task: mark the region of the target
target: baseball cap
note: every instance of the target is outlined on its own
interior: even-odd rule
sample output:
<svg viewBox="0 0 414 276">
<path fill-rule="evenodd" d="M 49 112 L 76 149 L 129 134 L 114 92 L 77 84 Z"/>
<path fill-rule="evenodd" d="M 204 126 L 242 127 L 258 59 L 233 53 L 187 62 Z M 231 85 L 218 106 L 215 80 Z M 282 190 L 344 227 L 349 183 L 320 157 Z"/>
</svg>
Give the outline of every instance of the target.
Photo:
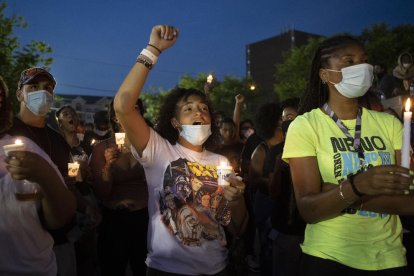
<svg viewBox="0 0 414 276">
<path fill-rule="evenodd" d="M 21 89 L 22 86 L 30 82 L 37 77 L 42 75 L 43 76 L 47 77 L 53 84 L 54 87 L 56 85 L 56 81 L 52 75 L 47 71 L 47 69 L 39 67 L 32 67 L 22 71 L 19 82 L 18 83 L 18 89 Z"/>
</svg>

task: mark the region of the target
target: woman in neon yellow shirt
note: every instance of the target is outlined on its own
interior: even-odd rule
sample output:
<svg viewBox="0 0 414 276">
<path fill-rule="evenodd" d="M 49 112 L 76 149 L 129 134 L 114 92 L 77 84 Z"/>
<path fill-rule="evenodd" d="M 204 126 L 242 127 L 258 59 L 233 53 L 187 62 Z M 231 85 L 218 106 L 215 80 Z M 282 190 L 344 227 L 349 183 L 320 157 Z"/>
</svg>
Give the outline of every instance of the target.
<svg viewBox="0 0 414 276">
<path fill-rule="evenodd" d="M 402 137 L 402 126 L 398 119 L 388 114 L 372 111 L 359 106 L 358 99 L 366 93 L 372 84 L 373 68 L 367 62 L 368 58 L 362 43 L 350 36 L 336 36 L 321 43 L 314 56 L 308 88 L 301 102 L 300 114 L 290 126 L 285 143 L 283 158 L 289 161 L 297 204 L 302 216 L 308 222 L 303 245 L 302 275 L 330 275 L 335 272 L 344 275 L 367 275 L 370 271 L 376 275 L 410 275 L 406 266 L 405 249 L 401 243 L 402 229 L 398 214 L 414 214 L 413 181 L 412 172 L 400 166 Z"/>
</svg>

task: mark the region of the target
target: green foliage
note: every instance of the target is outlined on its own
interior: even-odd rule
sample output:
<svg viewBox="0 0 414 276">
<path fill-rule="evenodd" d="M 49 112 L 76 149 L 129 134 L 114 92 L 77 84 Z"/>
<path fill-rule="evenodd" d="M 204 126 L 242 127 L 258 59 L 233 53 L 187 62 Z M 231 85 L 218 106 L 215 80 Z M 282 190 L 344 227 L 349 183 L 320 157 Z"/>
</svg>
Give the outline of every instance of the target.
<svg viewBox="0 0 414 276">
<path fill-rule="evenodd" d="M 306 86 L 312 59 L 318 45 L 324 38 L 311 38 L 308 44 L 298 47 L 293 48 L 292 50 L 284 54 L 284 63 L 276 65 L 276 82 L 274 89 L 278 95 L 281 101 L 293 97 L 300 97 L 305 90 Z"/>
<path fill-rule="evenodd" d="M 369 29 L 364 29 L 361 36 L 362 40 L 366 42 L 366 48 L 369 55 L 369 59 L 371 64 L 382 63 L 387 67 L 388 73 L 392 73 L 393 68 L 397 65 L 397 58 L 402 52 L 407 51 L 414 55 L 414 25 L 400 25 L 391 29 L 384 23 L 379 24 L 375 24 Z"/>
<path fill-rule="evenodd" d="M 393 68 L 397 65 L 397 58 L 402 52 L 407 51 L 414 55 L 414 25 L 401 25 L 391 29 L 384 23 L 371 25 L 371 27 L 363 30 L 360 39 L 365 42 L 367 51 L 371 63 L 383 63 L 388 69 L 388 73 L 392 73 Z M 276 83 L 274 87 L 275 94 L 276 92 L 280 100 L 296 96 L 301 96 L 306 87 L 312 58 L 317 46 L 324 38 L 311 39 L 308 44 L 293 49 L 285 54 L 283 63 L 276 66 Z"/>
<path fill-rule="evenodd" d="M 191 88 L 203 91 L 204 87 L 208 74 L 202 72 L 198 74 L 196 78 L 191 77 L 191 76 L 186 74 L 182 76 L 180 80 L 178 85 L 179 87 L 188 89 Z"/>
<path fill-rule="evenodd" d="M 0 74 L 5 80 L 8 86 L 11 95 L 13 95 L 17 88 L 17 83 L 23 70 L 33 66 L 50 66 L 54 60 L 45 56 L 46 54 L 50 54 L 52 50 L 45 42 L 37 41 L 33 41 L 26 45 L 21 46 L 18 39 L 13 33 L 16 28 L 26 28 L 28 24 L 23 17 L 19 16 L 6 17 L 4 13 L 7 6 L 6 3 L 0 3 Z M 15 112 L 18 108 L 18 104 L 15 97 L 11 97 Z"/>
<path fill-rule="evenodd" d="M 142 100 L 145 107 L 145 115 L 144 113 L 145 118 L 146 118 L 153 123 L 155 123 L 159 113 L 161 105 L 164 100 L 167 93 L 168 92 L 161 92 L 157 93 L 143 93 L 139 96 Z"/>
<path fill-rule="evenodd" d="M 236 95 L 241 94 L 245 97 L 245 103 L 241 113 L 241 119 L 252 118 L 253 111 L 253 107 L 252 103 L 254 102 L 255 94 L 249 90 L 249 80 L 245 79 L 240 79 L 233 76 L 225 76 L 222 81 L 215 79 L 211 85 L 210 90 L 208 93 L 209 97 L 215 112 L 219 112 L 228 117 L 232 118 L 235 105 L 235 99 Z M 179 82 L 179 87 L 186 88 L 192 88 L 203 91 L 208 73 L 199 73 L 195 79 L 188 75 L 184 75 Z"/>
<path fill-rule="evenodd" d="M 209 94 L 209 98 L 212 103 L 213 108 L 216 112 L 220 112 L 226 116 L 232 117 L 235 105 L 235 99 L 236 95 L 241 94 L 245 96 L 245 103 L 241 113 L 241 119 L 252 118 L 252 114 L 254 114 L 254 105 L 253 105 L 255 94 L 248 89 L 248 85 L 250 82 L 246 79 L 241 79 L 231 76 L 225 76 L 223 81 L 214 80 L 210 88 Z M 157 91 L 159 92 L 153 91 L 149 93 L 148 91 L 140 95 L 146 107 L 145 117 L 149 119 L 151 122 L 155 123 L 161 106 L 168 91 Z M 180 80 L 178 87 L 190 89 L 191 88 L 203 91 L 208 73 L 199 73 L 195 78 L 188 75 L 183 75 Z"/>
</svg>

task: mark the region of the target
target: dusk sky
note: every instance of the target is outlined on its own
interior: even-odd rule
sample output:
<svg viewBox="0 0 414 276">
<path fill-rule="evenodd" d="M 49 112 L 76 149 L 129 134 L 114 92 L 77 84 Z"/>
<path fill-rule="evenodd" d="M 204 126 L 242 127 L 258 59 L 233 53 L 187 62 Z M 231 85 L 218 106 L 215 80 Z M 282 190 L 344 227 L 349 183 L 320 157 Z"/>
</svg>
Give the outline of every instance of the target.
<svg viewBox="0 0 414 276">
<path fill-rule="evenodd" d="M 52 47 L 54 62 L 50 68 L 57 81 L 56 93 L 86 95 L 113 96 L 141 50 L 146 46 L 152 26 L 159 24 L 168 24 L 176 26 L 180 29 L 180 36 L 174 47 L 163 52 L 153 69 L 143 91 L 155 86 L 169 89 L 175 86 L 183 74 L 194 76 L 201 72 L 212 72 L 220 81 L 226 74 L 242 78 L 246 75 L 245 48 L 247 44 L 257 42 L 280 34 L 292 26 L 298 30 L 316 34 L 329 36 L 340 32 L 348 32 L 358 35 L 364 29 L 375 23 L 385 22 L 391 27 L 403 24 L 414 24 L 414 0 L 334 0 L 330 1 L 310 0 L 212 0 L 208 1 L 186 0 L 75 0 L 67 1 L 45 0 L 13 0 L 7 2 L 6 16 L 15 15 L 23 16 L 29 24 L 26 29 L 16 29 L 15 33 L 23 45 L 33 40 L 44 41 Z"/>
</svg>

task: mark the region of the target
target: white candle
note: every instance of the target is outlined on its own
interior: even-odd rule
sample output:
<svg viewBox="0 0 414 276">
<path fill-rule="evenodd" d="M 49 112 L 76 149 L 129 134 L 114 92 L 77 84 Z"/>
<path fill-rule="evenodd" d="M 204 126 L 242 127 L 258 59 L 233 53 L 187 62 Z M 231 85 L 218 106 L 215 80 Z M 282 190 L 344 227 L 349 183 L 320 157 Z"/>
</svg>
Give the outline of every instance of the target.
<svg viewBox="0 0 414 276">
<path fill-rule="evenodd" d="M 75 162 L 73 163 L 68 163 L 68 176 L 71 177 L 77 177 L 80 165 L 79 163 Z"/>
<path fill-rule="evenodd" d="M 116 143 L 120 149 L 121 149 L 125 142 L 125 133 L 115 133 L 115 139 Z"/>
<path fill-rule="evenodd" d="M 230 185 L 230 183 L 224 179 L 228 176 L 233 172 L 233 168 L 225 162 L 221 162 L 221 163 L 217 168 L 218 185 L 222 186 L 226 186 Z"/>
<path fill-rule="evenodd" d="M 405 105 L 404 119 L 403 138 L 403 142 L 401 152 L 401 166 L 405 167 L 406 168 L 410 168 L 410 151 L 411 147 L 410 144 L 410 140 L 411 124 L 412 112 L 410 112 L 410 98 L 408 98 Z"/>
</svg>

